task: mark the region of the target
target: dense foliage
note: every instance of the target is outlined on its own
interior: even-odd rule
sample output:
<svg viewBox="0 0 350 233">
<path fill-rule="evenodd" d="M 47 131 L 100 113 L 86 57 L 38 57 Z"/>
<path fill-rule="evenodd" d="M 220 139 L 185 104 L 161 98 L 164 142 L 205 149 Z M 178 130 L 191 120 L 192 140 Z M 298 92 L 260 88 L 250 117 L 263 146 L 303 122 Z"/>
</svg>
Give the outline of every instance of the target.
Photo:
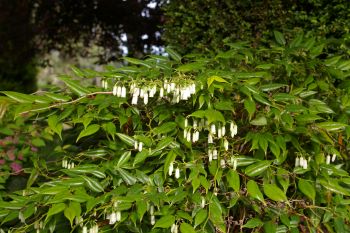
<svg viewBox="0 0 350 233">
<path fill-rule="evenodd" d="M 321 0 L 280 0 L 276 1 L 266 0 L 253 1 L 251 0 L 241 1 L 221 0 L 223 1 L 203 0 L 194 1 L 179 0 L 171 2 L 164 7 L 166 17 L 164 37 L 166 43 L 176 47 L 180 52 L 185 53 L 216 51 L 224 49 L 225 44 L 223 41 L 227 41 L 246 40 L 251 42 L 254 47 L 261 43 L 265 43 L 273 38 L 272 30 L 279 30 L 284 32 L 286 36 L 290 37 L 300 30 L 313 34 L 318 37 L 323 38 L 346 38 L 347 42 L 347 46 L 349 46 L 350 2 L 346 0 L 337 0 L 333 1 Z M 339 44 L 339 41 L 334 40 L 335 45 Z M 345 46 L 344 40 L 341 40 Z"/>
<path fill-rule="evenodd" d="M 126 58 L 129 66 L 119 68 L 109 67 L 103 73 L 73 69 L 77 77 L 60 77 L 67 87 L 61 90 L 53 86 L 51 91 L 28 95 L 7 91 L 2 99 L 2 108 L 7 110 L 2 131 L 3 137 L 0 149 L 5 163 L 12 163 L 8 151 L 12 150 L 18 160 L 25 149 L 28 155 L 20 170 L 2 169 L 2 186 L 0 206 L 1 229 L 17 232 L 65 232 L 71 231 L 94 232 L 263 232 L 349 232 L 350 210 L 350 186 L 348 145 L 350 134 L 349 120 L 350 108 L 350 61 L 338 56 L 323 54 L 324 44 L 301 34 L 291 41 L 286 40 L 281 32 L 275 31 L 275 42 L 268 47 L 251 48 L 246 42 L 229 43 L 229 51 L 219 52 L 216 56 L 188 55 L 182 58 L 172 50 L 168 49 L 170 57 L 150 56 L 143 60 Z M 9 178 L 25 177 L 28 183 L 20 190 L 8 191 Z M 101 86 L 87 85 L 87 79 L 101 77 Z M 24 123 L 31 126 L 23 127 L 23 132 L 16 130 L 16 126 Z M 15 115 L 16 123 L 8 124 L 11 113 Z M 39 149 L 37 153 L 30 153 L 31 148 Z"/>
</svg>

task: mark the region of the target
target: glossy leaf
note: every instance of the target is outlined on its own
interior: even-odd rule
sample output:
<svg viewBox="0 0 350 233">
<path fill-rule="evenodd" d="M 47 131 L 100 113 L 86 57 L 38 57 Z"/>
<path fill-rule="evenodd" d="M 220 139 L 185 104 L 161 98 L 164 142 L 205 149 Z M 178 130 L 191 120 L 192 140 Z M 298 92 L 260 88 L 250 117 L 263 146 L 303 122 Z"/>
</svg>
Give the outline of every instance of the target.
<svg viewBox="0 0 350 233">
<path fill-rule="evenodd" d="M 284 192 L 274 184 L 264 184 L 263 187 L 264 192 L 266 196 L 270 198 L 272 200 L 281 202 L 284 201 L 288 201 L 288 200 Z"/>
<path fill-rule="evenodd" d="M 251 196 L 255 199 L 256 199 L 265 204 L 265 201 L 263 195 L 260 190 L 257 184 L 254 180 L 249 180 L 247 184 L 247 190 L 250 196 Z"/>
<path fill-rule="evenodd" d="M 79 135 L 76 141 L 76 142 L 80 141 L 78 140 L 84 137 L 89 136 L 97 132 L 100 128 L 100 126 L 96 124 L 91 124 L 93 125 L 90 125 L 85 129 L 82 130 Z"/>
<path fill-rule="evenodd" d="M 298 186 L 299 190 L 308 197 L 312 200 L 315 201 L 316 191 L 314 187 L 310 182 L 303 179 L 299 179 Z"/>
<path fill-rule="evenodd" d="M 175 221 L 175 217 L 171 215 L 165 215 L 167 216 L 163 216 L 157 221 L 156 222 L 156 223 L 154 227 L 155 228 L 169 228 Z"/>
<path fill-rule="evenodd" d="M 245 172 L 245 174 L 252 177 L 257 176 L 261 174 L 267 170 L 265 169 L 268 169 L 272 162 L 273 161 L 264 160 L 266 161 L 260 161 L 253 164 L 247 167 L 244 172 Z"/>
</svg>

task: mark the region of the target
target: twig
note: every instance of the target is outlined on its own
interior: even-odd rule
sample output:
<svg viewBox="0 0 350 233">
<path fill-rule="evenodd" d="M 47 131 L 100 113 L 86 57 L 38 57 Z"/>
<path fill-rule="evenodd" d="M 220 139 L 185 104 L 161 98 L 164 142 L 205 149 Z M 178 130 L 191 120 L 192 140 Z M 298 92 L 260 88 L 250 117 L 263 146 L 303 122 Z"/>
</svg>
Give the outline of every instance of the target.
<svg viewBox="0 0 350 233">
<path fill-rule="evenodd" d="M 72 100 L 72 101 L 54 104 L 50 106 L 42 108 L 29 110 L 27 111 L 21 112 L 20 115 L 24 115 L 31 112 L 35 112 L 39 111 L 46 110 L 53 108 L 59 107 L 64 105 L 71 104 L 78 102 L 83 99 L 87 97 L 92 96 L 99 94 L 105 94 L 110 95 L 114 93 L 110 92 L 92 92 L 94 93 L 90 93 L 78 98 L 79 99 Z"/>
</svg>

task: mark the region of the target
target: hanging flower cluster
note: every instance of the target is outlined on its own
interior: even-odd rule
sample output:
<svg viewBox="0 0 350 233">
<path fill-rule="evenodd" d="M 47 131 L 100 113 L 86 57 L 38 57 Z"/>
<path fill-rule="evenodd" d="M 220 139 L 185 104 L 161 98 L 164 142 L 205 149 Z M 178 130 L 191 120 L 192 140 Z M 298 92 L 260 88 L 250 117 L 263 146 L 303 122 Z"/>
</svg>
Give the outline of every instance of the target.
<svg viewBox="0 0 350 233">
<path fill-rule="evenodd" d="M 306 158 L 302 157 L 298 158 L 300 157 L 296 157 L 295 163 L 295 167 L 302 167 L 303 169 L 307 169 L 308 167 L 308 162 Z"/>
<path fill-rule="evenodd" d="M 166 80 L 162 83 L 157 85 L 152 83 L 150 86 L 144 86 L 140 84 L 135 83 L 131 83 L 129 87 L 129 92 L 132 97 L 131 104 L 135 105 L 139 103 L 139 99 L 142 99 L 144 104 L 147 105 L 149 101 L 149 98 L 154 98 L 158 92 L 159 98 L 163 98 L 167 99 L 173 103 L 178 103 L 182 100 L 188 100 L 196 91 L 196 85 L 194 81 L 190 80 L 185 81 L 181 80 L 181 84 L 174 81 L 170 81 Z M 128 91 L 126 86 L 118 82 L 113 86 L 112 93 L 113 95 L 118 97 L 125 98 L 127 97 L 127 93 Z M 103 89 L 108 89 L 108 81 L 104 79 L 100 82 Z"/>
<path fill-rule="evenodd" d="M 336 158 L 336 154 L 333 154 L 332 157 L 329 155 L 327 155 L 326 160 L 326 164 L 330 164 L 331 162 L 335 162 Z"/>
<path fill-rule="evenodd" d="M 74 162 L 69 163 L 66 159 L 63 159 L 62 162 L 62 167 L 68 169 L 73 169 L 75 166 Z"/>
</svg>

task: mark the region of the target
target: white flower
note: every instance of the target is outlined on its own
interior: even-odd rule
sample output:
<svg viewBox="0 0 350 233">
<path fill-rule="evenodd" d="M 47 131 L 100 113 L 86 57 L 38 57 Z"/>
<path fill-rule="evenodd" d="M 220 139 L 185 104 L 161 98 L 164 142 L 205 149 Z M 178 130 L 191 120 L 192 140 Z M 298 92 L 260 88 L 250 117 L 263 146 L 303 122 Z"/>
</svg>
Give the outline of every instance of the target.
<svg viewBox="0 0 350 233">
<path fill-rule="evenodd" d="M 134 144 L 134 149 L 137 150 L 138 150 L 138 143 L 135 139 Z"/>
<path fill-rule="evenodd" d="M 233 138 L 237 133 L 238 129 L 237 125 L 232 122 L 231 121 L 230 127 L 231 137 Z"/>
<path fill-rule="evenodd" d="M 71 169 L 71 164 L 68 164 L 66 168 L 69 169 Z"/>
<path fill-rule="evenodd" d="M 18 217 L 21 222 L 21 223 L 25 223 L 25 219 L 22 211 L 20 211 Z"/>
<path fill-rule="evenodd" d="M 179 168 L 176 168 L 175 171 L 175 177 L 176 179 L 180 178 L 180 172 Z"/>
<path fill-rule="evenodd" d="M 66 159 L 63 159 L 62 162 L 62 166 L 63 168 L 67 168 L 68 163 Z"/>
<path fill-rule="evenodd" d="M 192 131 L 188 130 L 186 140 L 189 142 L 191 142 L 191 132 Z"/>
<path fill-rule="evenodd" d="M 211 149 L 209 149 L 208 152 L 208 156 L 209 162 L 211 162 L 213 158 L 213 153 Z"/>
<path fill-rule="evenodd" d="M 117 220 L 116 217 L 116 212 L 112 212 L 109 217 L 109 223 L 110 225 L 115 224 Z"/>
<path fill-rule="evenodd" d="M 82 229 L 82 233 L 88 233 L 88 230 L 86 226 L 85 225 Z"/>
<path fill-rule="evenodd" d="M 218 157 L 218 152 L 215 148 L 213 151 L 213 158 L 215 161 Z"/>
<path fill-rule="evenodd" d="M 332 157 L 331 161 L 334 162 L 336 158 L 336 154 L 333 154 Z"/>
<path fill-rule="evenodd" d="M 308 161 L 305 159 L 303 163 L 303 168 L 306 169 L 308 168 Z"/>
<path fill-rule="evenodd" d="M 229 144 L 226 138 L 224 140 L 224 145 L 225 151 L 227 151 L 229 147 Z"/>
<path fill-rule="evenodd" d="M 121 96 L 122 89 L 121 86 L 118 86 L 117 89 L 117 95 L 116 93 L 117 97 L 119 97 Z"/>
<path fill-rule="evenodd" d="M 237 166 L 237 160 L 235 157 L 233 160 L 233 170 L 236 170 Z"/>
<path fill-rule="evenodd" d="M 295 162 L 295 167 L 299 167 L 300 163 L 300 161 L 299 157 L 296 157 Z"/>
<path fill-rule="evenodd" d="M 137 104 L 138 100 L 138 95 L 135 95 L 134 93 L 132 100 L 132 104 L 135 105 Z"/>
<path fill-rule="evenodd" d="M 302 167 L 304 166 L 304 158 L 302 157 L 300 157 L 299 162 L 299 166 Z"/>
<path fill-rule="evenodd" d="M 121 90 L 121 97 L 124 98 L 126 97 L 126 92 L 127 92 L 125 87 L 123 86 Z"/>
<path fill-rule="evenodd" d="M 160 88 L 159 98 L 160 97 L 161 99 L 164 95 L 164 88 Z"/>
<path fill-rule="evenodd" d="M 329 156 L 331 155 L 327 155 L 326 160 L 326 164 L 330 164 L 331 157 Z"/>
<path fill-rule="evenodd" d="M 206 203 L 205 198 L 203 197 L 201 197 L 201 208 L 204 208 Z"/>
<path fill-rule="evenodd" d="M 221 128 L 221 132 L 222 136 L 225 136 L 226 132 L 226 130 L 225 126 L 222 126 Z"/>
<path fill-rule="evenodd" d="M 208 137 L 208 143 L 211 144 L 213 143 L 213 138 L 211 134 L 209 132 Z"/>
<path fill-rule="evenodd" d="M 186 127 L 188 127 L 188 120 L 189 119 L 185 118 L 184 125 Z"/>
<path fill-rule="evenodd" d="M 216 133 L 216 128 L 215 124 L 211 124 L 211 130 L 210 130 L 213 135 L 217 134 Z"/>
<path fill-rule="evenodd" d="M 150 207 L 149 211 L 150 215 L 153 215 L 154 213 L 154 206 L 152 205 L 150 205 Z"/>
<path fill-rule="evenodd" d="M 175 90 L 176 86 L 176 84 L 175 83 L 171 83 L 170 86 L 170 90 L 173 91 Z"/>
<path fill-rule="evenodd" d="M 139 142 L 138 150 L 141 151 L 142 151 L 143 147 L 143 142 Z"/>
<path fill-rule="evenodd" d="M 186 138 L 187 136 L 187 129 L 184 129 L 184 133 L 183 137 Z"/>
<path fill-rule="evenodd" d="M 145 91 L 144 89 L 140 89 L 140 95 L 139 95 L 142 99 L 144 97 Z"/>
<path fill-rule="evenodd" d="M 222 132 L 220 127 L 218 130 L 218 138 L 221 138 L 222 136 Z"/>
<path fill-rule="evenodd" d="M 151 215 L 151 225 L 154 225 L 155 223 L 155 216 L 153 215 Z"/>
<path fill-rule="evenodd" d="M 113 87 L 113 91 L 112 92 L 114 96 L 117 95 L 117 86 L 115 84 Z"/>
<path fill-rule="evenodd" d="M 148 103 L 148 93 L 144 93 L 144 98 L 143 96 L 144 100 L 144 104 L 147 105 Z"/>
<path fill-rule="evenodd" d="M 169 165 L 168 172 L 169 176 L 171 176 L 173 172 L 174 166 L 173 168 L 173 163 L 172 161 Z"/>
<path fill-rule="evenodd" d="M 222 159 L 221 158 L 220 163 L 221 168 L 225 168 L 226 164 L 224 159 Z"/>
<path fill-rule="evenodd" d="M 177 233 L 178 231 L 178 226 L 174 223 L 173 225 L 172 223 L 171 229 L 171 233 Z"/>
</svg>

